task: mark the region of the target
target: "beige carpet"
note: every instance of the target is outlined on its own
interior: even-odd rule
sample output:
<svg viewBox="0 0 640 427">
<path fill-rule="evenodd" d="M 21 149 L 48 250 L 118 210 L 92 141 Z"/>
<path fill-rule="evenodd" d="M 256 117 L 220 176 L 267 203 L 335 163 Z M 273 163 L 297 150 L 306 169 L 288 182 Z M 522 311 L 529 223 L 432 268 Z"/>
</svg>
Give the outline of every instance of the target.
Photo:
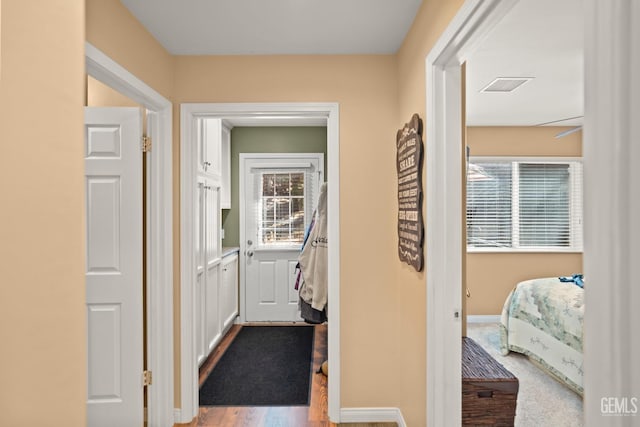
<svg viewBox="0 0 640 427">
<path fill-rule="evenodd" d="M 526 356 L 512 352 L 506 356 L 502 356 L 499 349 L 500 343 L 498 324 L 494 323 L 469 323 L 467 327 L 467 335 L 479 344 L 500 363 L 519 379 L 519 389 L 515 423 L 516 427 L 540 426 L 545 427 L 578 427 L 583 425 L 583 410 L 581 397 L 532 363 Z"/>
</svg>

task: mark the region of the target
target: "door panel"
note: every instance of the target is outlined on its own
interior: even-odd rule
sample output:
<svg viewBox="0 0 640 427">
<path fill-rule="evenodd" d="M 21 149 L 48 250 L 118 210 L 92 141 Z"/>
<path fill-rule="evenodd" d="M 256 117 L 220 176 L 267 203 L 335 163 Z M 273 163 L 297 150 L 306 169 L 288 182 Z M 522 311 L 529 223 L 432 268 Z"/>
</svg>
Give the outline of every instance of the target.
<svg viewBox="0 0 640 427">
<path fill-rule="evenodd" d="M 241 205 L 244 212 L 244 240 L 241 244 L 245 272 L 244 276 L 246 321 L 300 321 L 297 292 L 294 288 L 295 282 L 295 267 L 301 249 L 304 233 L 312 217 L 320 183 L 323 179 L 323 167 L 324 159 L 322 154 L 306 154 L 241 155 L 243 175 L 244 201 Z"/>
<path fill-rule="evenodd" d="M 86 290 L 88 347 L 87 352 L 88 381 L 87 386 L 87 420 L 89 426 L 143 425 L 143 387 L 142 383 L 143 361 L 142 264 L 142 154 L 140 147 L 142 119 L 138 108 L 85 108 L 86 253 Z"/>
</svg>

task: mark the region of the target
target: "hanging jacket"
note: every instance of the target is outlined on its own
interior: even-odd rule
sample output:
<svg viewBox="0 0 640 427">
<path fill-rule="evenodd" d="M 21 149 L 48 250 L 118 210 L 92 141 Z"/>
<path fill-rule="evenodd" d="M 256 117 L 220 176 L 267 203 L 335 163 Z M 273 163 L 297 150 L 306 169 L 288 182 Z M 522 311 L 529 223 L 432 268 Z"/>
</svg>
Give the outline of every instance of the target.
<svg viewBox="0 0 640 427">
<path fill-rule="evenodd" d="M 306 302 L 311 305 L 313 309 L 321 311 L 324 309 L 327 303 L 328 285 L 328 275 L 327 270 L 328 266 L 327 231 L 327 186 L 326 182 L 321 185 L 316 214 L 315 222 L 307 241 L 298 259 L 302 275 L 303 284 L 300 290 L 300 297 Z"/>
</svg>

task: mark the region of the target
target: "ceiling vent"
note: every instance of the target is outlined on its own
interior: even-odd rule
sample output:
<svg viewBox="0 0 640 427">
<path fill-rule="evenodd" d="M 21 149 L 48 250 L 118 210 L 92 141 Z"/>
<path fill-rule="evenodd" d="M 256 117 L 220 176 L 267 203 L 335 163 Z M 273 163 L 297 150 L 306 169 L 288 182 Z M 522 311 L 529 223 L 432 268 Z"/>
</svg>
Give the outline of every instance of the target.
<svg viewBox="0 0 640 427">
<path fill-rule="evenodd" d="M 499 77 L 494 80 L 480 91 L 486 93 L 507 93 L 513 91 L 525 83 L 533 79 L 533 77 Z"/>
</svg>

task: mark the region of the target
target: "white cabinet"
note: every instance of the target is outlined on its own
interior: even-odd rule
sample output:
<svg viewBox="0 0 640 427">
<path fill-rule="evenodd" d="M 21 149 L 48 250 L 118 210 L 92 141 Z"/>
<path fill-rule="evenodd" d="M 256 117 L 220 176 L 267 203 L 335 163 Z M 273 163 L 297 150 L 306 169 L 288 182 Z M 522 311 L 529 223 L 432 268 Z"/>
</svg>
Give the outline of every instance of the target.
<svg viewBox="0 0 640 427">
<path fill-rule="evenodd" d="M 222 278 L 220 286 L 220 310 L 223 330 L 233 323 L 238 313 L 238 255 L 235 251 L 233 254 L 224 257 L 221 264 L 222 268 Z"/>
<path fill-rule="evenodd" d="M 194 291 L 196 300 L 195 311 L 195 327 L 197 362 L 199 366 L 204 362 L 233 322 L 238 313 L 238 294 L 237 253 L 221 259 L 221 208 L 230 208 L 230 129 L 222 124 L 222 120 L 213 118 L 200 118 L 197 123 L 198 144 L 197 149 L 197 178 L 196 182 L 194 246 L 196 259 Z"/>
<path fill-rule="evenodd" d="M 230 128 L 223 123 L 222 122 L 221 135 L 221 188 L 220 205 L 221 209 L 231 209 L 231 135 Z"/>
<path fill-rule="evenodd" d="M 220 228 L 219 187 L 215 181 L 205 176 L 198 176 L 197 187 L 195 229 L 196 280 L 195 284 L 196 308 L 195 318 L 196 348 L 198 365 L 202 364 L 221 337 L 222 332 L 219 307 L 220 301 L 219 291 L 220 277 Z"/>
<path fill-rule="evenodd" d="M 198 120 L 198 143 L 197 152 L 198 156 L 197 163 L 199 173 L 204 173 L 219 178 L 221 174 L 222 167 L 221 142 L 222 123 L 221 119 L 209 118 L 203 118 Z"/>
</svg>

